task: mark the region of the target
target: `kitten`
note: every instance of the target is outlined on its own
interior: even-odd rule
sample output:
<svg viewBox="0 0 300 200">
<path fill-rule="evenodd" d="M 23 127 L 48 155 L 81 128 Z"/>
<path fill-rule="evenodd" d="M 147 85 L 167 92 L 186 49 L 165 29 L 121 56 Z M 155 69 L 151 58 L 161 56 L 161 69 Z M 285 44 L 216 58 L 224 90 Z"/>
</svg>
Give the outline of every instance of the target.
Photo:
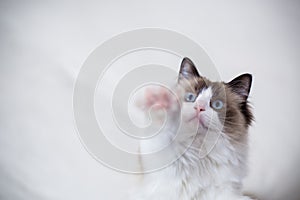
<svg viewBox="0 0 300 200">
<path fill-rule="evenodd" d="M 242 195 L 242 180 L 246 174 L 248 128 L 253 120 L 253 116 L 247 100 L 251 87 L 252 77 L 249 73 L 241 75 L 227 83 L 221 82 L 213 82 L 200 75 L 192 61 L 188 58 L 184 58 L 181 64 L 179 74 L 178 81 L 174 89 L 175 95 L 162 87 L 151 87 L 146 90 L 142 105 L 143 109 L 148 109 L 157 114 L 156 117 L 164 126 L 159 136 L 150 141 L 142 141 L 140 148 L 141 152 L 149 152 L 149 150 L 154 149 L 163 144 L 169 144 L 173 140 L 171 147 L 172 153 L 179 158 L 166 167 L 155 172 L 145 174 L 140 188 L 134 199 L 145 200 L 222 200 L 251 199 Z M 145 160 L 141 156 L 141 165 L 145 168 L 153 163 Z M 168 119 L 165 122 L 160 120 L 162 110 L 166 111 Z M 178 136 L 174 141 L 174 135 Z M 164 160 L 164 156 L 158 159 Z"/>
</svg>

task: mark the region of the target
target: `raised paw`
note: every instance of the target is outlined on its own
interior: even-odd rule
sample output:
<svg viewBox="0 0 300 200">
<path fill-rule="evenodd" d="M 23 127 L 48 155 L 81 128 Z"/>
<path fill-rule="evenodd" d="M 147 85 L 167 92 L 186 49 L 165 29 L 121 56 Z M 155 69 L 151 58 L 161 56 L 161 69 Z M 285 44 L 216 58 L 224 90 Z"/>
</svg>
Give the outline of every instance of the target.
<svg viewBox="0 0 300 200">
<path fill-rule="evenodd" d="M 147 86 L 149 87 L 145 88 L 144 94 L 141 100 L 139 100 L 138 107 L 139 107 L 144 110 L 149 110 L 149 108 L 153 109 L 154 110 L 162 110 L 164 109 L 169 110 L 175 107 L 179 104 L 178 103 L 176 95 L 169 89 L 165 87 L 161 86 Z"/>
</svg>

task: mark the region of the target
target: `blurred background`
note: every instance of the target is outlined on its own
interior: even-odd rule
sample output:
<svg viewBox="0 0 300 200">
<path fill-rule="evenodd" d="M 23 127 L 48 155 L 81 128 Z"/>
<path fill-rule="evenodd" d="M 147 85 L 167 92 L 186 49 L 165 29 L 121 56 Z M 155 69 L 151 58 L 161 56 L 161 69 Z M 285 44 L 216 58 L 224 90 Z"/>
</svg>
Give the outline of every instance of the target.
<svg viewBox="0 0 300 200">
<path fill-rule="evenodd" d="M 264 200 L 300 200 L 300 173 L 298 169 L 300 162 L 300 131 L 298 130 L 299 90 L 300 38 L 300 1 L 295 0 L 287 1 L 209 1 L 122 1 L 1 1 L 0 3 L 0 180 L 0 199 L 11 200 L 28 199 L 32 200 L 51 199 L 79 199 L 126 199 L 126 192 L 135 185 L 137 176 L 118 172 L 104 166 L 95 160 L 85 149 L 77 136 L 72 107 L 73 87 L 82 64 L 91 52 L 103 42 L 117 34 L 137 28 L 152 27 L 167 29 L 186 35 L 204 48 L 213 61 L 223 80 L 228 81 L 240 73 L 249 72 L 253 74 L 254 80 L 250 99 L 255 109 L 256 121 L 250 132 L 250 150 L 249 175 L 245 181 L 245 190 Z"/>
</svg>

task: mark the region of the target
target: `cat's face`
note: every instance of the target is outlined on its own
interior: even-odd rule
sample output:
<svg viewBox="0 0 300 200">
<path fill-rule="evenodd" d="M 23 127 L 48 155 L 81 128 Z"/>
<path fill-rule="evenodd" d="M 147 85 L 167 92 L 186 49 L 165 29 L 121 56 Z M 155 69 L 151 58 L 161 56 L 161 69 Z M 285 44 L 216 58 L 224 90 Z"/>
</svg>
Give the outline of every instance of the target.
<svg viewBox="0 0 300 200">
<path fill-rule="evenodd" d="M 235 140 L 240 140 L 245 131 L 251 123 L 253 119 L 247 100 L 251 85 L 252 78 L 250 74 L 244 74 L 234 79 L 230 83 L 218 82 L 214 82 L 210 81 L 204 77 L 200 76 L 195 66 L 190 59 L 186 58 L 182 61 L 179 74 L 178 84 L 183 90 L 181 97 L 182 99 L 181 112 L 183 121 L 187 127 L 198 127 L 198 133 L 206 133 L 206 131 L 223 132 Z"/>
</svg>

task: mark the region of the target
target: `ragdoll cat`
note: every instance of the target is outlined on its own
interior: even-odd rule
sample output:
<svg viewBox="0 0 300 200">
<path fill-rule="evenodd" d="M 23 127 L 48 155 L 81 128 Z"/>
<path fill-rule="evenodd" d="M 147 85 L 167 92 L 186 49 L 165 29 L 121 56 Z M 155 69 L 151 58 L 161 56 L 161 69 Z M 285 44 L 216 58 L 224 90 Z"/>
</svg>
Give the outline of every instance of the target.
<svg viewBox="0 0 300 200">
<path fill-rule="evenodd" d="M 149 147 L 172 140 L 174 134 L 179 135 L 173 143 L 171 148 L 177 153 L 181 153 L 177 160 L 176 160 L 166 167 L 155 172 L 145 174 L 139 189 L 133 199 L 146 200 L 222 200 L 251 199 L 242 195 L 242 179 L 246 176 L 247 146 L 248 128 L 253 120 L 253 116 L 247 100 L 251 88 L 252 76 L 249 74 L 242 74 L 228 83 L 222 82 L 213 82 L 200 75 L 192 61 L 188 58 L 184 58 L 181 64 L 179 74 L 178 81 L 174 89 L 176 96 L 172 95 L 168 90 L 162 87 L 151 87 L 146 90 L 143 101 L 142 108 L 151 109 L 155 111 L 165 110 L 169 115 L 169 120 L 165 121 L 165 129 L 159 134 L 163 135 L 150 143 L 141 142 L 141 152 L 146 151 Z M 172 128 L 177 127 L 179 117 L 182 126 L 178 133 L 174 133 L 178 129 Z M 141 165 L 146 166 L 150 162 L 141 160 Z M 181 152 L 179 149 L 185 149 Z"/>
</svg>

